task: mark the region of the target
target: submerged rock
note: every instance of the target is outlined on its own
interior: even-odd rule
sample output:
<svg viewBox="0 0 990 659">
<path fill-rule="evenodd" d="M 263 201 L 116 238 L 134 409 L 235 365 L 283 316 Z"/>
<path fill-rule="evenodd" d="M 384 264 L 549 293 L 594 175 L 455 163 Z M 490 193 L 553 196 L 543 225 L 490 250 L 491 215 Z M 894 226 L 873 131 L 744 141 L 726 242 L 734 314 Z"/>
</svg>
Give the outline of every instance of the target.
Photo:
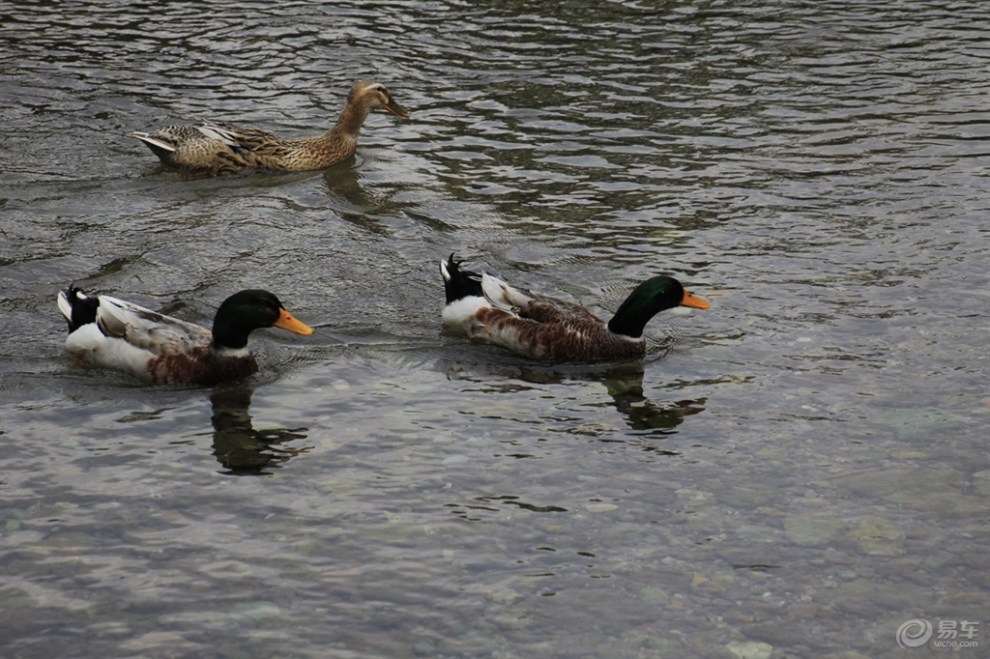
<svg viewBox="0 0 990 659">
<path fill-rule="evenodd" d="M 738 659 L 770 659 L 773 652 L 773 646 L 765 642 L 751 641 L 734 641 L 727 644 L 726 648 L 732 656 Z"/>
<path fill-rule="evenodd" d="M 900 527 L 886 519 L 878 517 L 869 517 L 862 520 L 852 532 L 851 536 L 859 541 L 859 548 L 865 553 L 873 555 L 890 556 L 899 556 L 905 553 L 904 542 L 906 534 Z"/>
<path fill-rule="evenodd" d="M 787 517 L 784 521 L 784 528 L 788 539 L 797 544 L 806 545 L 820 545 L 826 543 L 838 533 L 844 526 L 845 522 L 837 517 L 820 513 L 811 513 L 809 514 L 800 514 Z"/>
</svg>

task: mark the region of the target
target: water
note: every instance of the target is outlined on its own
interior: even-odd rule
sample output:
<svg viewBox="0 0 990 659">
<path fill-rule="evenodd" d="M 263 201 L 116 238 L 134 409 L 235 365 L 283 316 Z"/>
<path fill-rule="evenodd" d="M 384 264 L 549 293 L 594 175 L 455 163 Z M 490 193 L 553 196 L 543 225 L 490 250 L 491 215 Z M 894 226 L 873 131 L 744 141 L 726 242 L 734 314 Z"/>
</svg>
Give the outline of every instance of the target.
<svg viewBox="0 0 990 659">
<path fill-rule="evenodd" d="M 0 501 L 0 653 L 5 657 L 709 656 L 900 656 L 895 631 L 909 619 L 976 624 L 974 656 L 989 642 L 987 296 L 990 11 L 978 2 L 606 3 L 133 3 L 128 6 L 5 2 L 2 11 L 0 173 Z M 61 352 L 65 329 L 53 297 L 71 281 L 205 324 L 230 291 L 265 286 L 318 332 L 308 338 L 261 331 L 253 340 L 263 371 L 251 381 L 212 389 L 144 387 L 117 374 L 74 370 Z M 453 251 L 511 280 L 578 300 L 608 313 L 641 278 L 667 271 L 713 302 L 710 311 L 664 315 L 650 323 L 650 354 L 638 365 L 539 365 L 441 334 L 439 259 Z M 322 173 L 194 179 L 164 169 L 127 132 L 205 116 L 293 135 L 315 133 L 333 121 L 351 84 L 362 77 L 383 81 L 413 117 L 370 116 L 355 160 Z"/>
</svg>

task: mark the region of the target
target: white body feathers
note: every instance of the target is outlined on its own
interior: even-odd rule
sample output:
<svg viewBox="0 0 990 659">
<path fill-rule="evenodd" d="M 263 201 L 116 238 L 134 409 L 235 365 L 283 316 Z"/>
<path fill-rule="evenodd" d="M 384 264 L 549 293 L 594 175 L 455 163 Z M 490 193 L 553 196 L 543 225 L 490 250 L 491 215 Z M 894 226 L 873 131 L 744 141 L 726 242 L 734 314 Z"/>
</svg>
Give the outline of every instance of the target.
<svg viewBox="0 0 990 659">
<path fill-rule="evenodd" d="M 76 290 L 79 300 L 97 301 L 95 321 L 83 324 L 69 334 L 65 343 L 66 350 L 85 365 L 124 371 L 147 380 L 153 377 L 148 365 L 156 358 L 210 348 L 212 333 L 206 328 L 155 312 L 136 304 L 105 295 L 92 297 Z M 72 305 L 64 291 L 60 291 L 57 300 L 59 309 L 67 320 L 72 320 Z M 246 348 L 241 353 L 249 355 Z"/>
</svg>

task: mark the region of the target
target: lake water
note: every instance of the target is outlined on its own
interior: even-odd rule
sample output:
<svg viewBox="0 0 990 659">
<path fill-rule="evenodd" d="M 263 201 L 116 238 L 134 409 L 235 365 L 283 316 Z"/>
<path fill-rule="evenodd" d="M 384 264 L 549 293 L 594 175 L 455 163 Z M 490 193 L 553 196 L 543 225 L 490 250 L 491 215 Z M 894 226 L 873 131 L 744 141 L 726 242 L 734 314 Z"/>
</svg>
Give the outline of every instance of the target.
<svg viewBox="0 0 990 659">
<path fill-rule="evenodd" d="M 937 632 L 910 656 L 948 656 L 938 639 L 967 643 L 961 656 L 985 656 L 990 639 L 988 316 L 990 312 L 990 8 L 983 2 L 623 2 L 62 3 L 4 2 L 0 7 L 0 444 L 0 657 L 901 657 L 897 629 L 920 618 Z M 309 338 L 264 330 L 252 338 L 263 372 L 249 381 L 216 388 L 147 387 L 118 374 L 72 368 L 63 352 L 65 329 L 54 295 L 71 282 L 207 325 L 220 300 L 240 288 L 267 287 L 317 332 Z M 642 362 L 596 366 L 537 364 L 441 333 L 439 260 L 455 250 L 473 266 L 609 313 L 639 280 L 671 273 L 714 304 L 708 312 L 662 313 L 648 327 L 650 352 Z M 128 132 L 206 117 L 297 135 L 318 133 L 334 120 L 352 83 L 365 77 L 384 82 L 412 117 L 370 116 L 355 159 L 322 173 L 193 178 L 163 168 Z"/>
</svg>

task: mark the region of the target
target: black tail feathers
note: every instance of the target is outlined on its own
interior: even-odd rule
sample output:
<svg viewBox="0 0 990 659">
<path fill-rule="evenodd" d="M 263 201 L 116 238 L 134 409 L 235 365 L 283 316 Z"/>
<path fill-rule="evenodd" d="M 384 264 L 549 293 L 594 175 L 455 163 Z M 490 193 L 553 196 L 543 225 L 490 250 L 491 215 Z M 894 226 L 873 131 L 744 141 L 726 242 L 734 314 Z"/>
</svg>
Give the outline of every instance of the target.
<svg viewBox="0 0 990 659">
<path fill-rule="evenodd" d="M 86 295 L 80 288 L 71 285 L 68 289 L 63 292 L 71 311 L 65 315 L 70 333 L 84 325 L 96 322 L 96 317 L 99 304 L 98 297 Z"/>
<path fill-rule="evenodd" d="M 447 260 L 441 263 L 441 271 L 443 275 L 447 304 L 466 297 L 477 296 L 483 296 L 481 281 L 481 275 L 472 271 L 462 270 L 459 266 L 464 262 L 455 260 L 455 254 L 451 253 Z"/>
</svg>

